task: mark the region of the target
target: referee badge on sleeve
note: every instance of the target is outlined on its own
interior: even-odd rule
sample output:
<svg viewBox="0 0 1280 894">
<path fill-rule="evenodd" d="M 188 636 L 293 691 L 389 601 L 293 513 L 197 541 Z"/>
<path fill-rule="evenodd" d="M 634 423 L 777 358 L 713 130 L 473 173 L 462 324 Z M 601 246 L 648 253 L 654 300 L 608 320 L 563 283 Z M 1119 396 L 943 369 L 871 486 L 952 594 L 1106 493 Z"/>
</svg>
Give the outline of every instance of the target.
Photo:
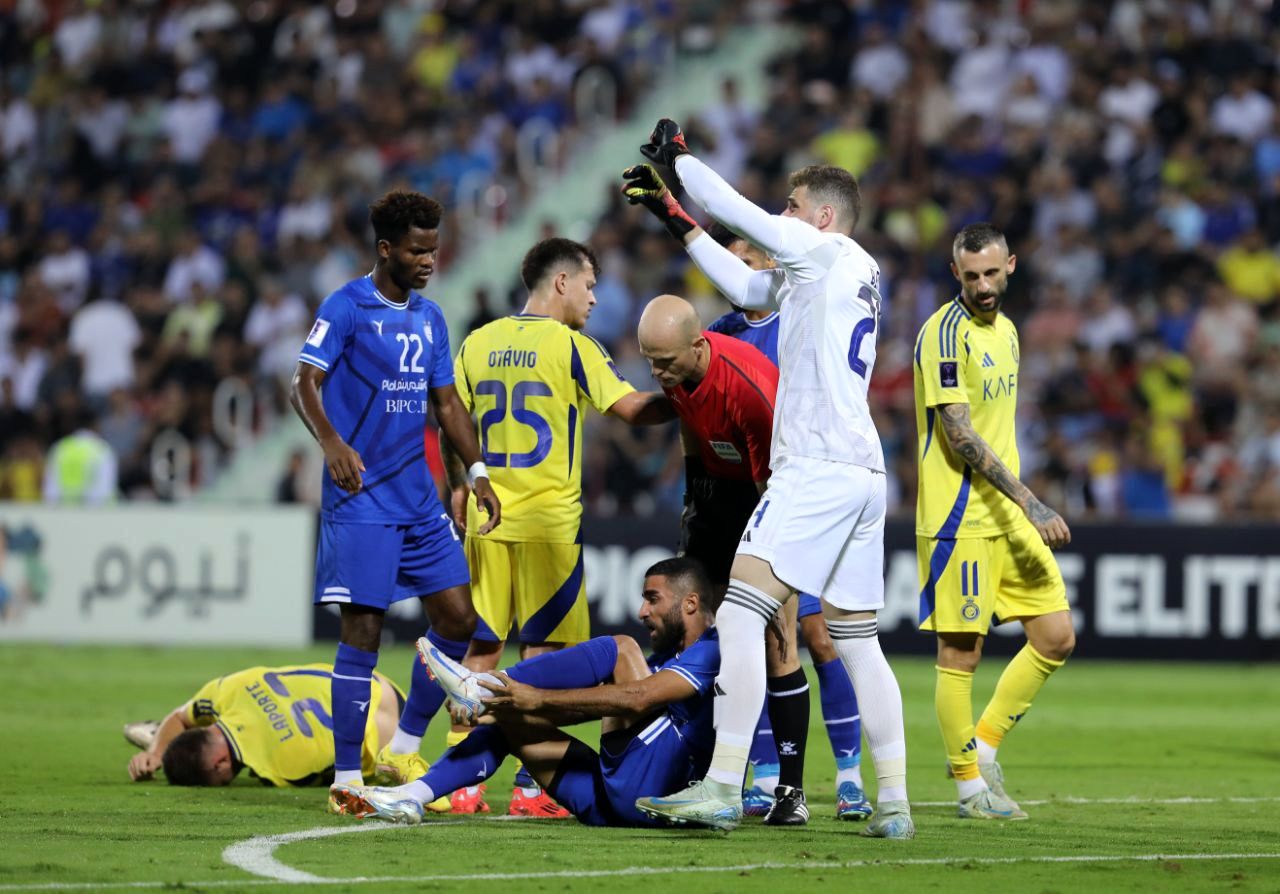
<svg viewBox="0 0 1280 894">
<path fill-rule="evenodd" d="M 953 388 L 958 386 L 958 378 L 957 361 L 944 361 L 939 364 L 940 382 L 942 388 Z"/>
</svg>

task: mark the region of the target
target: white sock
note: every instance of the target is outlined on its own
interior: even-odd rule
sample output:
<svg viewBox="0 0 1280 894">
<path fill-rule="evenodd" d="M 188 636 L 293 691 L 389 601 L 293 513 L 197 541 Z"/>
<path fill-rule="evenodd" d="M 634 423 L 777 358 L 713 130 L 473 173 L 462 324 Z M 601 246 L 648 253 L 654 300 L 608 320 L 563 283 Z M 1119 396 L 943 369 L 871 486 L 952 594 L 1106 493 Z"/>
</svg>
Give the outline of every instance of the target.
<svg viewBox="0 0 1280 894">
<path fill-rule="evenodd" d="M 779 776 L 773 775 L 771 776 L 761 776 L 753 778 L 753 785 L 758 788 L 766 794 L 772 796 L 779 782 Z"/>
<path fill-rule="evenodd" d="M 882 803 L 888 801 L 907 800 L 906 775 L 906 751 L 902 701 L 898 683 L 882 652 L 878 638 L 875 618 L 855 621 L 827 621 L 829 633 L 853 684 L 878 781 L 877 802 Z"/>
<path fill-rule="evenodd" d="M 766 684 L 765 627 L 781 604 L 757 589 L 735 579 L 730 582 L 726 595 L 716 615 L 716 623 L 722 656 L 731 656 L 731 660 L 723 661 L 715 683 L 716 695 L 714 704 L 716 743 L 707 777 L 710 782 L 733 788 L 739 797 L 746 769 L 750 747 L 765 698 Z"/>
<path fill-rule="evenodd" d="M 980 776 L 973 779 L 965 780 L 956 779 L 956 782 L 959 800 L 964 800 L 987 789 L 987 782 Z"/>
<path fill-rule="evenodd" d="M 997 747 L 988 744 L 980 738 L 975 737 L 977 742 L 977 759 L 979 764 L 995 762 L 997 758 Z"/>
<path fill-rule="evenodd" d="M 412 798 L 422 804 L 426 804 L 434 801 L 437 797 L 432 788 L 419 779 L 407 784 L 397 787 L 396 791 L 406 797 Z"/>
<path fill-rule="evenodd" d="M 420 751 L 422 736 L 411 735 L 398 727 L 388 747 L 392 754 L 414 754 Z"/>
<path fill-rule="evenodd" d="M 335 770 L 334 784 L 350 784 L 359 786 L 363 784 L 362 770 L 359 769 L 355 770 Z"/>
<path fill-rule="evenodd" d="M 837 788 L 845 782 L 853 782 L 860 789 L 864 788 L 859 764 L 847 768 L 837 769 L 836 780 L 836 784 Z"/>
</svg>

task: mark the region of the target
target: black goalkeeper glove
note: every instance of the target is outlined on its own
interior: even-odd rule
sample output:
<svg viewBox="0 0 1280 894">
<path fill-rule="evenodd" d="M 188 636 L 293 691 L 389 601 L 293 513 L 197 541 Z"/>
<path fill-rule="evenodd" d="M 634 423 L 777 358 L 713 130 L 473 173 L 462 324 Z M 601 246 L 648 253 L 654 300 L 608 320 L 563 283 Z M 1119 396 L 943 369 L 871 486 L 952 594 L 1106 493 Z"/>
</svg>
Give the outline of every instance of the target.
<svg viewBox="0 0 1280 894">
<path fill-rule="evenodd" d="M 659 119 L 649 138 L 649 142 L 640 147 L 641 154 L 647 159 L 655 163 L 664 165 L 674 170 L 674 164 L 677 157 L 690 153 L 683 133 L 676 122 L 667 118 Z"/>
<path fill-rule="evenodd" d="M 674 237 L 682 242 L 685 236 L 698 226 L 675 198 L 653 166 L 642 164 L 627 168 L 623 173 L 624 182 L 623 193 L 629 203 L 642 205 L 657 217 Z"/>
</svg>

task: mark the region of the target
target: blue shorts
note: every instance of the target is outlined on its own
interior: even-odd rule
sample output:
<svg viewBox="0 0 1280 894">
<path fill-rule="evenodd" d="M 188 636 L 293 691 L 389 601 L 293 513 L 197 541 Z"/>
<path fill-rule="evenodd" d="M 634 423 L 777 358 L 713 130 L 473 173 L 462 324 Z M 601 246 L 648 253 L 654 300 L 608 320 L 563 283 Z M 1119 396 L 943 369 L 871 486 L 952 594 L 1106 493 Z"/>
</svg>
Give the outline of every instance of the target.
<svg viewBox="0 0 1280 894">
<path fill-rule="evenodd" d="M 469 583 L 470 577 L 461 541 L 452 524 L 444 515 L 411 525 L 388 525 L 334 522 L 322 519 L 316 561 L 314 603 L 349 603 L 385 610 L 394 602 L 433 594 L 455 586 Z"/>
<path fill-rule="evenodd" d="M 665 713 L 639 731 L 630 730 L 603 735 L 600 754 L 574 738 L 548 790 L 554 799 L 569 810 L 583 824 L 597 826 L 659 826 L 663 824 L 640 813 L 634 803 L 641 797 L 669 795 L 682 789 L 693 779 L 700 778 L 699 769 L 705 772 L 706 760 L 699 768 L 689 747 Z"/>
<path fill-rule="evenodd" d="M 799 593 L 798 600 L 799 598 L 797 617 L 801 618 L 817 614 L 820 615 L 822 611 L 822 607 L 820 598 L 806 593 Z"/>
</svg>

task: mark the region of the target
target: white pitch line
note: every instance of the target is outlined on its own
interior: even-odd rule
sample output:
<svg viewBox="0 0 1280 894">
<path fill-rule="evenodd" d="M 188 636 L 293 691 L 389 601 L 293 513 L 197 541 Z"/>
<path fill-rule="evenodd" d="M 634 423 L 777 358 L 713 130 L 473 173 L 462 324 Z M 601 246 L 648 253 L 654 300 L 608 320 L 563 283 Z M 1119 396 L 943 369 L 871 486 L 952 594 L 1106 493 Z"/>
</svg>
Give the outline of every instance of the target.
<svg viewBox="0 0 1280 894">
<path fill-rule="evenodd" d="M 1036 806 L 1062 804 L 1079 805 L 1097 804 L 1102 805 L 1141 805 L 1145 804 L 1164 805 L 1185 805 L 1219 803 L 1265 803 L 1280 802 L 1280 796 L 1248 797 L 1193 797 L 1187 796 L 1167 799 L 1129 797 L 1107 798 L 1090 798 L 1066 796 L 1057 798 L 1036 800 L 1019 800 L 1018 804 Z M 912 801 L 912 807 L 954 807 L 957 801 Z"/>
<path fill-rule="evenodd" d="M 1118 855 L 1078 855 L 989 858 L 969 857 L 878 859 L 838 861 L 766 862 L 718 866 L 685 866 L 674 870 L 669 867 L 635 866 L 615 869 L 501 873 L 434 874 L 344 878 L 311 877 L 305 880 L 257 879 L 193 881 L 185 879 L 176 884 L 193 888 L 217 888 L 288 884 L 315 884 L 338 885 L 441 882 L 509 881 L 667 875 L 674 871 L 682 873 L 719 873 L 807 869 L 814 870 L 908 866 L 1046 864 L 1076 864 L 1120 862 L 1248 860 L 1280 860 L 1280 852 L 1271 853 L 1166 854 Z M 171 887 L 176 883 L 169 881 L 9 884 L 0 885 L 0 891 L 69 891 L 114 888 L 133 889 L 155 889 Z M 385 828 L 414 828 L 405 826 L 388 826 Z"/>
</svg>

